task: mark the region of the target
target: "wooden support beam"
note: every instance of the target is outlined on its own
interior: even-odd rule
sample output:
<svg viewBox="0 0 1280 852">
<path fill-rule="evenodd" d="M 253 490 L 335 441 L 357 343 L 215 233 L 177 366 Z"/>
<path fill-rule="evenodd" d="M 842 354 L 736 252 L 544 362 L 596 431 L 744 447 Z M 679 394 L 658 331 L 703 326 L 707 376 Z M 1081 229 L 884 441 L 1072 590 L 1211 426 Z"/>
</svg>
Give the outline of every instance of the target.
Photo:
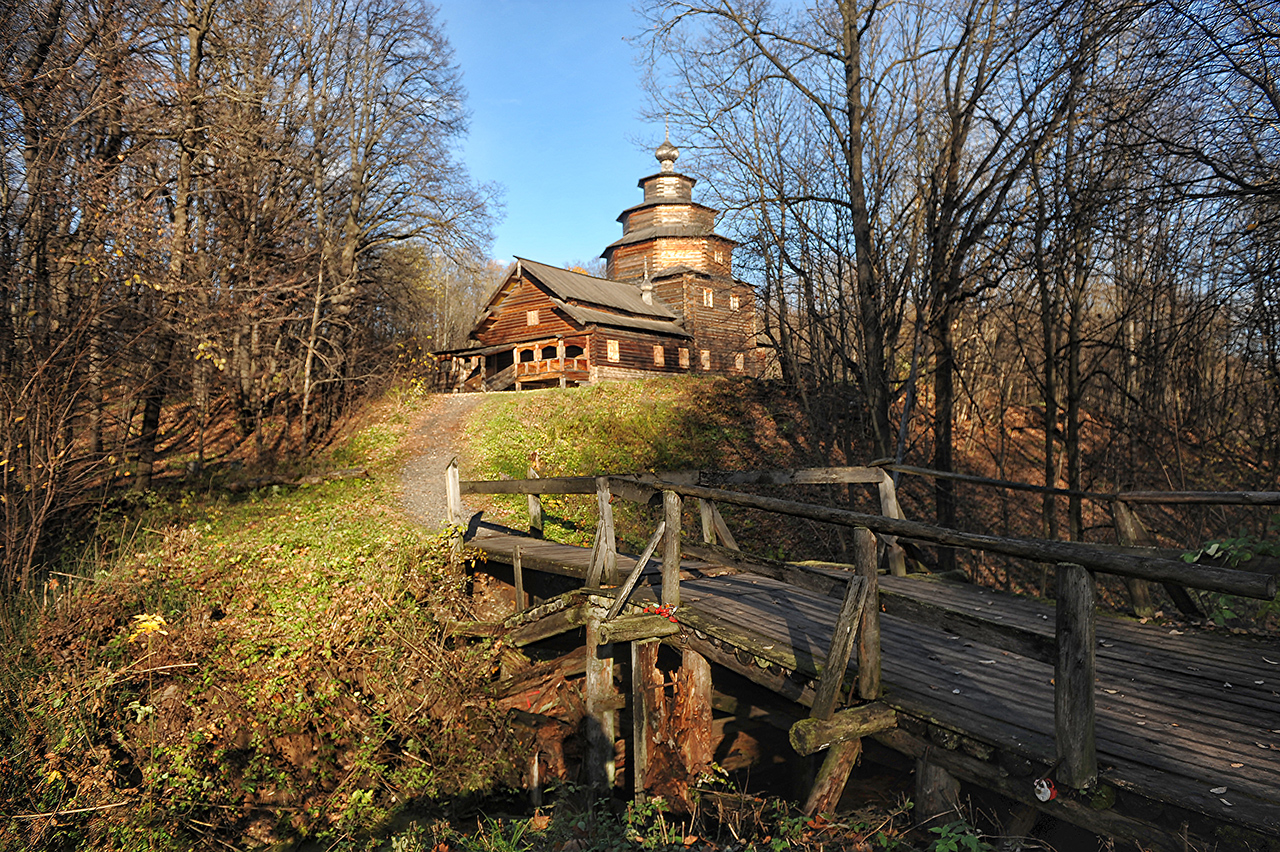
<svg viewBox="0 0 1280 852">
<path fill-rule="evenodd" d="M 682 650 L 682 661 L 678 676 L 673 715 L 675 730 L 679 732 L 679 748 L 685 770 L 691 784 L 713 761 L 715 744 L 712 738 L 712 675 L 709 661 L 695 650 L 687 647 Z"/>
<path fill-rule="evenodd" d="M 634 797 L 637 802 L 644 802 L 649 781 L 650 762 L 658 743 L 658 734 L 665 712 L 665 697 L 663 675 L 657 666 L 659 642 L 652 640 L 631 642 L 632 668 L 632 718 L 633 738 L 630 759 L 632 767 Z"/>
<path fill-rule="evenodd" d="M 593 613 L 586 621 L 587 664 L 585 677 L 586 731 L 585 773 L 587 785 L 598 793 L 607 795 L 613 788 L 615 775 L 616 703 L 617 696 L 614 681 L 614 645 L 600 642 L 599 635 L 600 617 Z"/>
<path fill-rule="evenodd" d="M 830 645 L 828 656 L 821 672 L 811 715 L 820 719 L 830 719 L 838 704 L 848 665 L 856 645 L 856 633 L 866 597 L 867 585 L 863 578 L 854 576 L 850 578 L 840 612 L 837 619 Z"/>
<path fill-rule="evenodd" d="M 881 693 L 881 666 L 880 613 L 878 586 L 878 571 L 875 536 L 866 528 L 856 528 L 854 532 L 854 547 L 857 575 L 862 580 L 865 587 L 862 593 L 863 603 L 860 607 L 860 621 L 857 629 L 858 695 L 864 700 L 874 700 L 879 698 Z"/>
<path fill-rule="evenodd" d="M 928 759 L 930 755 L 926 754 L 916 760 L 916 796 L 913 817 L 916 826 L 948 824 L 959 816 L 959 782 L 944 768 Z"/>
<path fill-rule="evenodd" d="M 740 549 L 726 523 L 717 505 L 713 501 L 710 505 L 712 522 L 715 530 L 720 540 L 725 547 L 735 551 Z"/>
<path fill-rule="evenodd" d="M 1063 564 L 1057 567 L 1056 635 L 1058 652 L 1055 668 L 1055 744 L 1059 763 L 1057 776 L 1060 783 L 1076 789 L 1093 784 L 1098 776 L 1095 741 L 1096 615 L 1094 578 L 1088 570 L 1077 565 Z"/>
<path fill-rule="evenodd" d="M 682 504 L 680 496 L 672 491 L 663 491 L 663 500 L 665 529 L 662 568 L 662 583 L 661 598 L 663 606 L 678 607 L 680 603 L 680 592 L 679 583 L 681 552 Z"/>
<path fill-rule="evenodd" d="M 835 745 L 879 733 L 896 726 L 896 711 L 884 704 L 876 702 L 839 711 L 826 720 L 811 717 L 796 722 L 789 730 L 789 740 L 794 750 L 803 757 Z"/>
<path fill-rule="evenodd" d="M 882 515 L 896 519 L 904 519 L 896 494 L 896 488 L 892 477 L 882 471 L 883 477 L 878 484 L 878 493 Z M 882 536 L 886 551 L 885 555 L 890 574 L 894 576 L 906 576 L 905 552 L 895 536 L 886 535 Z"/>
<path fill-rule="evenodd" d="M 551 613 L 537 620 L 514 629 L 507 635 L 507 641 L 518 648 L 582 626 L 587 617 L 582 605 Z"/>
<path fill-rule="evenodd" d="M 1116 500 L 1111 503 L 1118 543 L 1127 547 L 1156 547 L 1155 539 L 1142 523 L 1136 513 L 1122 500 Z M 1154 607 L 1150 598 L 1149 583 L 1137 578 L 1126 578 L 1135 614 L 1141 617 L 1154 617 Z M 1162 584 L 1170 598 L 1182 613 L 1194 617 L 1204 617 L 1200 608 L 1184 586 L 1167 582 Z"/>
<path fill-rule="evenodd" d="M 604 620 L 600 626 L 600 641 L 608 643 L 634 642 L 661 638 L 679 633 L 679 625 L 664 616 L 653 614 L 636 614 Z"/>
</svg>

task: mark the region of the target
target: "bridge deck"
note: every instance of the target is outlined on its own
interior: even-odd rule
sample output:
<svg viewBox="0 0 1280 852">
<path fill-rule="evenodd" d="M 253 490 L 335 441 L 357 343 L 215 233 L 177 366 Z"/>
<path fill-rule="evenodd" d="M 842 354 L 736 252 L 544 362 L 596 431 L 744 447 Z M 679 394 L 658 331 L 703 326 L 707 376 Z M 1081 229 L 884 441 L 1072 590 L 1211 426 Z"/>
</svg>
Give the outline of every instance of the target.
<svg viewBox="0 0 1280 852">
<path fill-rule="evenodd" d="M 1274 836 L 1280 836 L 1280 641 L 1243 636 L 1226 636 L 1099 615 L 1097 630 L 1097 751 L 1101 778 L 1120 790 Z M 1052 666 L 913 622 L 882 615 L 881 627 L 884 700 L 897 710 L 998 750 L 1046 765 L 1054 764 Z M 813 660 L 824 660 L 840 602 L 758 575 L 720 573 L 707 563 L 685 560 L 680 621 L 787 669 L 813 673 Z M 915 578 L 881 577 L 882 589 L 1052 638 L 1053 604 L 962 584 Z M 525 568 L 578 577 L 586 576 L 588 549 L 483 531 L 472 543 L 506 563 L 519 543 Z M 635 560 L 619 554 L 619 571 L 629 571 Z"/>
</svg>

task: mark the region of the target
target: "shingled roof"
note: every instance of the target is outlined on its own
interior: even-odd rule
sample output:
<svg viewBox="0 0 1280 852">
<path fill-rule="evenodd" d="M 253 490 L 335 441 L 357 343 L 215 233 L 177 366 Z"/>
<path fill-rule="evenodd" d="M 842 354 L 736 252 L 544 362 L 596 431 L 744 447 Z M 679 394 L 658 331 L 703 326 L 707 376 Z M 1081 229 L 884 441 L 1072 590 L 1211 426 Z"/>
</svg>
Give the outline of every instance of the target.
<svg viewBox="0 0 1280 852">
<path fill-rule="evenodd" d="M 523 269 L 565 303 L 607 308 L 616 311 L 622 311 L 639 316 L 675 320 L 678 315 L 656 297 L 651 304 L 644 301 L 637 285 L 599 278 L 582 273 L 550 266 L 517 256 L 518 263 Z"/>
</svg>

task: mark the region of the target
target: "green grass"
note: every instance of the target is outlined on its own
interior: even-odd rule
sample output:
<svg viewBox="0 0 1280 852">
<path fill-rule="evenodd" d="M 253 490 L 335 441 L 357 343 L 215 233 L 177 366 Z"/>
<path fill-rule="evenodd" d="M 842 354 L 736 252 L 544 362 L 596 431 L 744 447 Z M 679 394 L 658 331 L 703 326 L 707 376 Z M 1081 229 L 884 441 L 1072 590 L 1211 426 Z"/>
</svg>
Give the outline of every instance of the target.
<svg viewBox="0 0 1280 852">
<path fill-rule="evenodd" d="M 0 660 L 0 849 L 182 849 L 311 840 L 362 846 L 413 803 L 482 793 L 510 781 L 517 746 L 483 691 L 494 669 L 493 650 L 485 644 L 455 645 L 444 636 L 445 620 L 470 617 L 460 568 L 445 538 L 429 534 L 403 518 L 395 489 L 400 437 L 408 417 L 403 406 L 344 441 L 320 467 L 368 467 L 372 476 L 295 489 L 275 487 L 241 496 L 176 489 L 116 500 L 104 514 L 95 536 L 65 561 L 70 570 L 6 612 Z M 164 632 L 134 637 L 141 614 L 163 617 Z"/>
</svg>

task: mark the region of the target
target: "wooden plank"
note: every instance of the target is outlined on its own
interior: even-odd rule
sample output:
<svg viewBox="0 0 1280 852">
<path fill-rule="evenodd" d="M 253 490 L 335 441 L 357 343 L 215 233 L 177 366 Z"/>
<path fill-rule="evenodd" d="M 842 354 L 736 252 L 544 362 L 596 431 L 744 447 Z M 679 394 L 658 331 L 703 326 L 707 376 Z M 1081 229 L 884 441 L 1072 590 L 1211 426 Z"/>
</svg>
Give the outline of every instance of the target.
<svg viewBox="0 0 1280 852">
<path fill-rule="evenodd" d="M 989 619 L 921 601 L 895 591 L 881 590 L 880 597 L 886 614 L 961 635 L 987 645 L 1050 664 L 1056 659 L 1056 643 L 1054 639 L 1026 631 L 1017 627 L 1000 624 Z"/>
<path fill-rule="evenodd" d="M 834 811 L 843 793 L 849 774 L 858 761 L 862 752 L 862 739 L 853 739 L 835 745 L 827 751 L 802 810 L 805 815 L 810 816 Z"/>
<path fill-rule="evenodd" d="M 833 571 L 815 569 L 803 565 L 778 561 L 759 556 L 745 554 L 722 546 L 684 544 L 684 552 L 697 558 L 776 579 L 817 593 L 842 598 L 848 578 Z"/>
<path fill-rule="evenodd" d="M 519 544 L 514 548 L 513 555 L 513 569 L 515 592 L 515 606 L 516 612 L 521 612 L 526 608 L 526 604 L 524 592 L 523 571 L 521 560 L 521 554 Z"/>
<path fill-rule="evenodd" d="M 1128 506 L 1121 501 L 1112 501 L 1111 506 L 1118 542 L 1123 546 L 1147 545 L 1139 531 L 1139 523 Z M 1154 616 L 1155 609 L 1152 603 L 1148 583 L 1144 580 L 1133 578 L 1125 578 L 1134 612 L 1139 617 L 1150 618 Z"/>
<path fill-rule="evenodd" d="M 741 550 L 727 525 L 717 505 L 713 501 L 711 504 L 711 516 L 713 525 L 720 540 L 725 546 L 731 550 Z"/>
<path fill-rule="evenodd" d="M 680 605 L 680 571 L 681 549 L 682 503 L 680 496 L 673 491 L 663 491 L 663 498 L 665 533 L 662 566 L 662 605 L 674 609 Z"/>
<path fill-rule="evenodd" d="M 867 596 L 868 584 L 862 577 L 851 577 L 831 641 L 829 653 L 822 670 L 813 710 L 811 716 L 822 719 L 828 719 L 836 709 L 850 660 L 856 647 L 856 632 Z"/>
<path fill-rule="evenodd" d="M 714 545 L 716 542 L 716 535 L 715 528 L 712 516 L 712 503 L 704 499 L 698 499 L 699 511 L 701 523 L 702 541 L 705 543 Z"/>
<path fill-rule="evenodd" d="M 544 528 L 543 511 L 540 493 L 528 493 L 527 499 L 529 518 L 529 534 L 535 538 L 542 538 Z M 539 477 L 534 467 L 530 467 L 527 472 L 528 480 L 535 480 Z M 536 461 L 536 452 L 534 456 Z"/>
<path fill-rule="evenodd" d="M 671 636 L 679 632 L 679 625 L 666 617 L 654 614 L 637 614 L 603 620 L 600 626 L 600 642 L 611 643 L 634 642 Z"/>
<path fill-rule="evenodd" d="M 601 583 L 611 586 L 617 582 L 617 549 L 609 481 L 607 477 L 596 477 L 596 484 L 599 524 L 601 535 L 601 554 L 603 561 L 601 572 Z"/>
<path fill-rule="evenodd" d="M 1055 670 L 1055 738 L 1059 763 L 1057 777 L 1065 785 L 1078 789 L 1091 785 L 1097 778 L 1097 762 L 1095 740 L 1095 696 L 1096 662 L 1094 657 L 1096 610 L 1094 581 L 1092 575 L 1082 566 L 1059 564 L 1056 572 L 1057 582 L 1056 629 L 1058 654 Z"/>
<path fill-rule="evenodd" d="M 589 494 L 597 492 L 596 477 L 588 476 L 575 476 L 571 477 L 551 477 L 534 479 L 490 480 L 460 481 L 459 486 L 461 494 L 514 494 L 537 495 L 554 494 L 558 495 L 571 494 Z"/>
<path fill-rule="evenodd" d="M 650 758 L 657 745 L 657 735 L 665 709 L 665 698 L 662 673 L 657 667 L 658 641 L 650 640 L 631 642 L 632 672 L 632 722 L 633 734 L 631 755 L 634 798 L 641 803 L 646 797 Z"/>
<path fill-rule="evenodd" d="M 458 462 L 456 456 L 450 462 L 446 469 L 446 483 L 447 523 L 451 526 L 461 526 L 463 522 L 463 513 L 461 497 Z"/>
<path fill-rule="evenodd" d="M 510 644 L 520 647 L 537 642 L 582 626 L 585 620 L 584 609 L 582 605 L 547 615 L 538 620 L 514 629 L 508 635 L 507 639 Z"/>
</svg>

